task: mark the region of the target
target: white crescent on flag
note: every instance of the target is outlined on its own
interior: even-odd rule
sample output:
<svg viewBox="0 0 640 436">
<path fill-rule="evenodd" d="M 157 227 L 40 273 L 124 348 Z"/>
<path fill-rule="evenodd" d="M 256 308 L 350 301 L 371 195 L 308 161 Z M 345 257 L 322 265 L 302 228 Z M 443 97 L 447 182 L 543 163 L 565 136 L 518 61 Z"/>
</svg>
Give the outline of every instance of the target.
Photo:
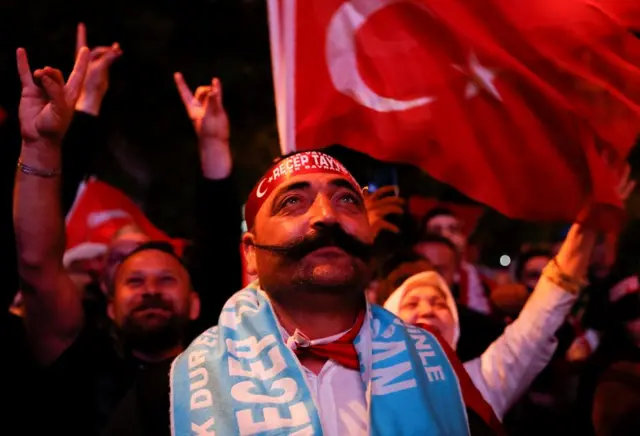
<svg viewBox="0 0 640 436">
<path fill-rule="evenodd" d="M 403 0 L 352 0 L 342 4 L 332 17 L 328 27 L 326 39 L 326 57 L 331 79 L 336 89 L 342 93 L 352 98 L 360 104 L 378 112 L 403 111 L 431 103 L 436 98 L 425 96 L 410 100 L 399 100 L 382 96 L 378 94 L 367 85 L 359 73 L 355 39 L 356 32 L 365 24 L 369 17 L 383 8 Z"/>
</svg>

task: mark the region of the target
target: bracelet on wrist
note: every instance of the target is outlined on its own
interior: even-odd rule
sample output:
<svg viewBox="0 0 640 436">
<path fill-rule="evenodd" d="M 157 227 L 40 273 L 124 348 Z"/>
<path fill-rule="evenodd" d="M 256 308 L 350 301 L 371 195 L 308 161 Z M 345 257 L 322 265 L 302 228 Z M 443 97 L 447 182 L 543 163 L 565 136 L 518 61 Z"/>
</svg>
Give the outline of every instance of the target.
<svg viewBox="0 0 640 436">
<path fill-rule="evenodd" d="M 577 278 L 568 275 L 561 270 L 557 262 L 556 258 L 553 258 L 544 269 L 542 275 L 550 281 L 570 293 L 577 294 L 589 284 L 588 280 L 585 278 Z"/>
<path fill-rule="evenodd" d="M 38 168 L 28 165 L 24 164 L 21 160 L 18 160 L 17 165 L 18 170 L 27 175 L 31 175 L 40 177 L 45 178 L 53 178 L 58 176 L 62 173 L 60 169 L 51 170 L 49 169 L 42 169 Z"/>
</svg>

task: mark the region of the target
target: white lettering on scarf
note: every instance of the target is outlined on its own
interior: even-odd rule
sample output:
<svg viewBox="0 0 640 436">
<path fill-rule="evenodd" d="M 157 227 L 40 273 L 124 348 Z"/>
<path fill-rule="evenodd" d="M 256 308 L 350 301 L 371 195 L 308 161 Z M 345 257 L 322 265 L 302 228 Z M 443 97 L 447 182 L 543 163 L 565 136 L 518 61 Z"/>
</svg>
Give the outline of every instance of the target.
<svg viewBox="0 0 640 436">
<path fill-rule="evenodd" d="M 254 336 L 239 340 L 226 339 L 226 344 L 229 355 L 229 375 L 236 377 L 245 377 L 249 379 L 238 382 L 231 389 L 231 395 L 238 402 L 251 404 L 247 409 L 239 410 L 236 414 L 240 434 L 254 434 L 284 428 L 298 427 L 309 424 L 308 428 L 311 432 L 311 420 L 304 403 L 300 402 L 288 406 L 291 418 L 282 418 L 278 407 L 263 407 L 269 404 L 285 405 L 294 401 L 299 389 L 298 384 L 294 379 L 287 377 L 274 380 L 267 393 L 258 393 L 263 383 L 257 383 L 276 378 L 287 366 L 285 360 L 281 353 L 274 335 L 268 335 L 259 340 Z M 262 408 L 264 420 L 255 422 L 253 411 L 257 406 Z"/>
<path fill-rule="evenodd" d="M 188 358 L 190 389 L 191 394 L 190 399 L 190 407 L 192 411 L 206 407 L 211 407 L 213 404 L 211 391 L 206 388 L 209 376 L 207 369 L 205 367 L 205 360 L 206 350 L 195 349 L 189 353 Z M 191 428 L 197 435 L 210 436 L 215 436 L 215 432 L 209 429 L 214 425 L 215 421 L 212 417 L 203 424 L 191 423 Z"/>
<path fill-rule="evenodd" d="M 428 378 L 429 382 L 440 381 L 445 381 L 445 376 L 441 365 L 430 366 L 427 358 L 436 357 L 436 353 L 427 341 L 428 339 L 425 332 L 422 330 L 408 325 L 407 330 L 411 337 L 415 342 L 415 345 Z"/>
<path fill-rule="evenodd" d="M 309 424 L 311 421 L 306 408 L 302 402 L 290 405 L 289 410 L 292 418 L 281 418 L 278 408 L 272 407 L 267 407 L 263 408 L 264 420 L 255 423 L 251 409 L 239 410 L 236 415 L 238 420 L 239 433 L 243 435 L 258 434 L 263 432 L 285 428 L 297 427 L 302 425 Z M 309 426 L 295 433 L 296 435 L 313 436 L 313 429 L 310 424 Z"/>
<path fill-rule="evenodd" d="M 214 436 L 216 435 L 215 431 L 208 429 L 213 426 L 215 422 L 214 418 L 209 418 L 204 424 L 200 425 L 196 424 L 192 422 L 191 427 L 192 431 L 195 432 L 195 436 Z"/>
<path fill-rule="evenodd" d="M 210 390 L 206 389 L 209 375 L 205 367 L 204 368 L 206 351 L 196 349 L 190 353 L 188 357 L 189 369 L 190 390 L 191 394 L 190 403 L 192 411 L 193 410 L 212 406 L 212 396 Z"/>
<path fill-rule="evenodd" d="M 206 331 L 193 341 L 192 346 L 203 346 L 213 348 L 217 345 L 219 336 L 218 328 L 214 328 Z"/>
<path fill-rule="evenodd" d="M 393 382 L 405 373 L 411 373 L 412 369 L 411 362 L 405 361 L 393 364 L 387 367 L 378 367 L 384 365 L 389 360 L 400 353 L 406 352 L 407 348 L 405 342 L 401 341 L 391 342 L 383 342 L 373 341 L 372 346 L 374 352 L 372 356 L 373 365 L 379 366 L 372 369 L 372 395 L 383 395 L 413 388 L 417 386 L 417 381 L 413 378 L 406 380 Z"/>
<path fill-rule="evenodd" d="M 235 330 L 240 325 L 242 318 L 245 314 L 250 315 L 259 313 L 258 302 L 253 296 L 241 293 L 240 293 L 231 298 L 224 307 L 219 319 L 219 325 Z"/>
</svg>

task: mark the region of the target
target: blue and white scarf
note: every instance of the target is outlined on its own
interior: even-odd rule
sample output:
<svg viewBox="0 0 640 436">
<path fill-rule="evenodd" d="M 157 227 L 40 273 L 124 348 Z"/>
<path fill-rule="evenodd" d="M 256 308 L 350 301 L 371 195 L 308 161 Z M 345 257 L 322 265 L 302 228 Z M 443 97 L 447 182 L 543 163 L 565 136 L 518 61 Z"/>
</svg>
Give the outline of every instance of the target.
<svg viewBox="0 0 640 436">
<path fill-rule="evenodd" d="M 218 325 L 204 332 L 174 361 L 171 370 L 171 423 L 173 436 L 210 435 L 259 435 L 264 436 L 287 435 L 323 435 L 322 425 L 302 368 L 295 354 L 284 342 L 272 307 L 264 293 L 251 285 L 233 296 L 224 306 Z M 370 329 L 363 328 L 354 342 L 361 364 L 360 370 L 366 395 L 369 418 L 370 435 L 470 435 L 465 406 L 456 374 L 444 351 L 435 337 L 422 329 L 406 325 L 391 313 L 377 306 L 368 306 L 365 321 L 369 323 Z"/>
</svg>

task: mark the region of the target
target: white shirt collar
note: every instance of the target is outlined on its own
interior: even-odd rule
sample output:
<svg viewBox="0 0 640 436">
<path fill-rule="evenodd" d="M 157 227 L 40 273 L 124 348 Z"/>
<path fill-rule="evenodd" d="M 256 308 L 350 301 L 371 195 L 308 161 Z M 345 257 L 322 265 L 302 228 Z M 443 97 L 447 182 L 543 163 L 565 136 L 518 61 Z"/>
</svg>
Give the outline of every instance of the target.
<svg viewBox="0 0 640 436">
<path fill-rule="evenodd" d="M 288 347 L 295 351 L 299 345 L 308 344 L 307 346 L 328 344 L 335 341 L 352 330 L 352 327 L 344 331 L 327 337 L 310 340 L 304 333 L 297 329 L 291 334 L 282 326 L 276 314 L 275 319 L 283 339 Z M 365 319 L 361 328 L 368 331 L 369 327 L 369 319 L 370 315 L 368 310 L 366 310 Z M 268 294 L 259 287 L 259 292 L 262 292 L 265 297 L 270 301 Z"/>
</svg>

